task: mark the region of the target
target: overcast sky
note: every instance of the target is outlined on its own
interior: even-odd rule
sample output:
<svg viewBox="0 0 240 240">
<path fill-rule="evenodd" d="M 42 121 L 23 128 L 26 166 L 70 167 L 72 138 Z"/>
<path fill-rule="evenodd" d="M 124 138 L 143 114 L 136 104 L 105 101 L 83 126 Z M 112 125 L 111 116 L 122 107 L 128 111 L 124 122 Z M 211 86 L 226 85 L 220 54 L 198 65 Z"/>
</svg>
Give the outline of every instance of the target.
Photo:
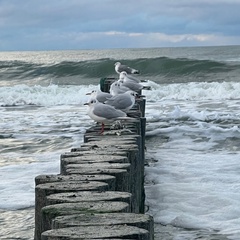
<svg viewBox="0 0 240 240">
<path fill-rule="evenodd" d="M 240 0 L 0 0 L 0 51 L 13 50 L 54 50 L 77 49 L 135 48 L 160 47 L 237 45 L 240 45 Z"/>
</svg>

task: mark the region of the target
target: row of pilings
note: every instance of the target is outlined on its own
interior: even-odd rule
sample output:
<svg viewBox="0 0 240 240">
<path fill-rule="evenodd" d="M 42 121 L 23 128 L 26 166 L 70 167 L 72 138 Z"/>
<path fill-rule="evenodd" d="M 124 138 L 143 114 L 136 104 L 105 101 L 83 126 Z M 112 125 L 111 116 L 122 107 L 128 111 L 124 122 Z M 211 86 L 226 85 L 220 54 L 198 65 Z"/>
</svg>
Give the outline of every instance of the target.
<svg viewBox="0 0 240 240">
<path fill-rule="evenodd" d="M 128 114 L 137 120 L 131 123 L 125 122 L 121 129 L 113 129 L 110 125 L 105 127 L 105 134 L 100 134 L 100 125 L 97 124 L 86 131 L 84 138 L 84 143 L 78 148 L 73 149 L 60 155 L 60 173 L 55 175 L 40 175 L 35 178 L 35 227 L 34 240 L 101 239 L 139 239 L 150 240 L 154 239 L 154 227 L 153 218 L 145 212 L 144 172 L 145 150 L 145 131 L 146 127 L 145 108 L 145 100 L 143 97 L 136 102 L 134 107 Z M 106 80 L 104 87 L 106 92 L 112 80 Z"/>
</svg>

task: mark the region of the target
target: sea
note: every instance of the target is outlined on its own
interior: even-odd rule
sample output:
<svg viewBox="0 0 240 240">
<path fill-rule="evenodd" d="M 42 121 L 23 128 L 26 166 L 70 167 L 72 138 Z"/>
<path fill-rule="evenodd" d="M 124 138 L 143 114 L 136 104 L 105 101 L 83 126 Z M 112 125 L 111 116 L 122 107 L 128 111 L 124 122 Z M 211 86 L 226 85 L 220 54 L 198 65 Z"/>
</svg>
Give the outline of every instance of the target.
<svg viewBox="0 0 240 240">
<path fill-rule="evenodd" d="M 139 79 L 146 81 L 141 84 L 150 86 L 152 90 L 143 90 L 146 100 L 146 157 L 145 173 L 146 213 L 153 216 L 155 224 L 155 240 L 217 240 L 240 239 L 240 46 L 207 47 L 121 49 L 91 50 L 0 52 L 0 202 L 0 240 L 33 240 L 34 227 L 35 177 L 41 174 L 59 174 L 60 154 L 82 145 L 85 131 L 95 124 L 86 113 L 88 107 L 84 105 L 90 98 L 85 94 L 99 88 L 99 80 L 104 77 L 119 78 L 113 67 L 116 61 L 140 70 Z"/>
</svg>

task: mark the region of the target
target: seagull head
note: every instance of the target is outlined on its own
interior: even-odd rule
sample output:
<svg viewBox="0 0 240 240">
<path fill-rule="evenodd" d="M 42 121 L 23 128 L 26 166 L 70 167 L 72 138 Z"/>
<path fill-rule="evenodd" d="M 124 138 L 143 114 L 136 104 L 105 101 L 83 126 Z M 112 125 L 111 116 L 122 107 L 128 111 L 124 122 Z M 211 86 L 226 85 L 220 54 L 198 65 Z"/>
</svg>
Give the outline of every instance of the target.
<svg viewBox="0 0 240 240">
<path fill-rule="evenodd" d="M 127 75 L 127 72 L 126 71 L 122 71 L 119 76 L 120 79 L 124 79 Z"/>
<path fill-rule="evenodd" d="M 97 100 L 95 99 L 90 99 L 90 101 L 86 103 L 84 103 L 84 105 L 88 105 L 89 107 L 97 103 Z"/>
<path fill-rule="evenodd" d="M 122 65 L 121 64 L 120 62 L 117 62 L 113 65 L 118 66 Z"/>
<path fill-rule="evenodd" d="M 90 92 L 86 93 L 86 95 L 93 95 L 97 94 L 97 90 L 93 90 Z"/>
</svg>

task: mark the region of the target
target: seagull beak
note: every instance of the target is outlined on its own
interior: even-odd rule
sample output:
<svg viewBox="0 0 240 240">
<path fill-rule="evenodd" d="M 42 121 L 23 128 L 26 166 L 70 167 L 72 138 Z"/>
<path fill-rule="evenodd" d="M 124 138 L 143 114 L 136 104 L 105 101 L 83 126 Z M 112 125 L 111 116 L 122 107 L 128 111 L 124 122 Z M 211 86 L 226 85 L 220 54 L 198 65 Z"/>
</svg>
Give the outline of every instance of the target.
<svg viewBox="0 0 240 240">
<path fill-rule="evenodd" d="M 85 103 L 82 105 L 89 105 L 89 103 Z"/>
<path fill-rule="evenodd" d="M 91 92 L 87 93 L 85 94 L 87 95 L 91 95 Z"/>
</svg>

